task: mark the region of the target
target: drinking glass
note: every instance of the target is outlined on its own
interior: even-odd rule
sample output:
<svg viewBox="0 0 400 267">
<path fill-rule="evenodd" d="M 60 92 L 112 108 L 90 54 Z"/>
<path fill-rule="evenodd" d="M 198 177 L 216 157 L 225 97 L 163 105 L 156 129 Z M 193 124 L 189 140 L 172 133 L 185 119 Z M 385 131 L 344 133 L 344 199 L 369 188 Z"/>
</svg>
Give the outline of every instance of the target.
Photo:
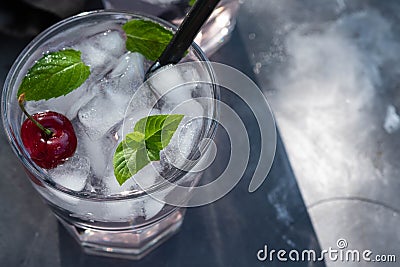
<svg viewBox="0 0 400 267">
<path fill-rule="evenodd" d="M 149 190 L 138 189 L 112 195 L 97 194 L 89 191 L 73 191 L 53 181 L 47 171 L 37 166 L 31 159 L 21 140 L 20 131 L 24 116 L 18 105 L 17 96 L 18 88 L 28 69 L 45 53 L 61 43 L 85 38 L 100 28 L 114 27 L 122 25 L 127 21 L 133 19 L 148 19 L 168 28 L 174 29 L 173 25 L 153 16 L 113 11 L 96 11 L 84 13 L 65 19 L 46 30 L 36 37 L 20 54 L 11 68 L 4 85 L 2 96 L 2 118 L 5 131 L 14 152 L 23 166 L 34 187 L 40 194 L 59 220 L 75 238 L 87 253 L 134 259 L 138 259 L 142 257 L 177 231 L 182 223 L 186 208 L 167 204 L 162 202 L 166 195 L 174 197 L 184 203 L 190 196 L 190 191 L 198 182 L 203 172 L 194 172 L 176 169 L 168 178 L 168 184 L 165 179 L 152 185 Z M 216 127 L 217 105 L 219 90 L 214 82 L 215 78 L 210 63 L 202 51 L 197 45 L 193 44 L 183 61 L 190 62 L 199 62 L 211 83 L 205 86 L 198 86 L 196 93 L 198 97 L 206 97 L 212 100 L 203 102 L 204 116 L 212 119 L 204 119 L 202 130 L 200 136 L 193 147 L 202 140 L 212 140 L 214 136 Z M 146 216 L 138 215 L 136 208 L 145 205 L 154 209 L 160 208 L 154 214 Z M 187 194 L 174 196 L 175 191 L 173 184 L 183 186 L 188 188 Z"/>
<path fill-rule="evenodd" d="M 221 0 L 216 8 L 197 36 L 195 41 L 209 57 L 211 55 L 216 51 L 229 39 L 231 33 L 235 26 L 236 18 L 240 4 L 239 0 Z M 171 22 L 179 26 L 190 7 L 191 0 L 137 0 L 133 1 L 125 0 L 103 0 L 103 4 L 106 9 L 121 9 L 142 12 L 156 16 Z"/>
</svg>

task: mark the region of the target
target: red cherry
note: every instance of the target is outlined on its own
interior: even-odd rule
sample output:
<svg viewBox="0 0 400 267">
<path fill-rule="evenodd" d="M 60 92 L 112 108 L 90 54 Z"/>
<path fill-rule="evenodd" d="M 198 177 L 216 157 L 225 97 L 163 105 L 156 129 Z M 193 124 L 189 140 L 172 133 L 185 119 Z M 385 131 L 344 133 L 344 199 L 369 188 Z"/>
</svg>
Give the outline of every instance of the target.
<svg viewBox="0 0 400 267">
<path fill-rule="evenodd" d="M 71 122 L 63 115 L 56 112 L 48 111 L 46 112 L 37 113 L 31 116 L 45 128 L 50 130 L 52 134 L 47 134 L 28 118 L 23 122 L 21 129 L 21 135 L 22 141 L 33 161 L 39 166 L 46 169 L 54 168 L 61 163 L 74 154 L 77 146 L 77 139 Z"/>
</svg>

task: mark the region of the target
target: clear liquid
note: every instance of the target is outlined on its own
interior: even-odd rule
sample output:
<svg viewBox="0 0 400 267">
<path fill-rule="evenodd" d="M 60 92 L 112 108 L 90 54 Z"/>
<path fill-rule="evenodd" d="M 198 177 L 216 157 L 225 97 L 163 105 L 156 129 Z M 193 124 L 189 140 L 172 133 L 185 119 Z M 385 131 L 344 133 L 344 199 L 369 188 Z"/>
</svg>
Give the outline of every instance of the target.
<svg viewBox="0 0 400 267">
<path fill-rule="evenodd" d="M 43 51 L 56 51 L 64 49 L 75 49 L 81 51 L 83 62 L 90 66 L 91 74 L 86 82 L 70 94 L 44 101 L 27 101 L 26 108 L 30 114 L 51 110 L 63 114 L 71 120 L 78 139 L 78 147 L 74 155 L 61 165 L 47 171 L 54 182 L 70 190 L 99 198 L 122 195 L 142 191 L 160 182 L 183 164 L 181 158 L 187 159 L 196 149 L 203 123 L 202 119 L 191 120 L 195 117 L 206 116 L 207 107 L 196 101 L 196 94 L 200 93 L 199 98 L 206 95 L 201 95 L 202 89 L 195 84 L 184 85 L 164 95 L 156 106 L 158 99 L 152 91 L 168 89 L 173 88 L 179 84 L 185 84 L 196 78 L 197 70 L 186 67 L 177 67 L 153 81 L 151 91 L 147 86 L 143 86 L 144 74 L 150 63 L 140 54 L 127 51 L 125 45 L 125 37 L 120 22 L 108 22 L 89 25 L 80 25 L 67 31 L 50 42 L 48 47 L 43 47 Z M 149 115 L 166 114 L 184 114 L 185 115 L 169 144 L 160 154 L 162 160 L 153 162 L 146 166 L 120 186 L 114 175 L 113 156 L 116 148 L 128 132 L 132 132 L 136 122 Z M 78 199 L 51 189 L 51 198 L 44 192 L 45 197 L 57 206 L 69 211 L 72 216 L 87 220 L 107 222 L 131 222 L 139 220 L 147 221 L 164 212 L 166 208 L 164 204 L 148 197 L 135 200 L 100 202 Z M 167 189 L 158 193 L 158 199 L 163 199 L 172 191 Z M 186 175 L 189 179 L 197 179 L 197 175 Z M 39 58 L 32 58 L 30 65 Z M 77 38 L 65 38 L 68 36 L 77 36 Z M 203 91 L 205 92 L 209 86 L 204 86 Z"/>
</svg>

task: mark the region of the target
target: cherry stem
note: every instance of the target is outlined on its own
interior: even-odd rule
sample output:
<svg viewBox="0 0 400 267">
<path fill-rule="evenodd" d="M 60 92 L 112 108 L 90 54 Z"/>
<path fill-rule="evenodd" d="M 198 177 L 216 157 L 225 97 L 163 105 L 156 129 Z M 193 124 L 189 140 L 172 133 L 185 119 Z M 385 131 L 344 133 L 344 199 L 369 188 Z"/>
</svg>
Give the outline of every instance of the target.
<svg viewBox="0 0 400 267">
<path fill-rule="evenodd" d="M 25 95 L 23 92 L 18 98 L 18 102 L 20 107 L 23 112 L 28 118 L 30 120 L 40 129 L 47 135 L 52 137 L 53 133 L 50 129 L 46 128 L 42 125 L 29 114 L 26 110 L 24 106 L 25 100 Z"/>
</svg>

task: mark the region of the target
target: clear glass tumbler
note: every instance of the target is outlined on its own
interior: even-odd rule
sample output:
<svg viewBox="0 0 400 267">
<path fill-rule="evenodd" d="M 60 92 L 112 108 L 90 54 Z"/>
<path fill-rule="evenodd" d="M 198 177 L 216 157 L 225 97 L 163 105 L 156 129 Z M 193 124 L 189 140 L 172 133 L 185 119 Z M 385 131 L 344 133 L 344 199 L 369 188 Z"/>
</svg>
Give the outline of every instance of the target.
<svg viewBox="0 0 400 267">
<path fill-rule="evenodd" d="M 86 253 L 135 259 L 139 259 L 169 237 L 178 230 L 183 220 L 185 208 L 164 204 L 161 200 L 168 195 L 185 203 L 190 196 L 190 191 L 198 182 L 203 172 L 192 172 L 177 169 L 167 180 L 188 188 L 188 194 L 174 196 L 174 186 L 166 183 L 162 179 L 147 190 L 134 190 L 115 195 L 96 194 L 96 191 L 82 191 L 78 192 L 70 190 L 53 181 L 46 170 L 41 169 L 32 161 L 21 140 L 20 129 L 24 116 L 18 106 L 16 94 L 19 86 L 29 67 L 47 51 L 63 42 L 70 42 L 85 37 L 89 33 L 93 33 L 103 27 L 115 27 L 135 18 L 147 18 L 171 29 L 175 26 L 156 17 L 115 11 L 95 11 L 81 14 L 64 20 L 46 30 L 35 38 L 22 52 L 13 65 L 5 81 L 2 96 L 2 117 L 5 130 L 13 150 L 25 169 L 34 187 L 46 201 L 56 216 L 82 246 Z M 204 139 L 210 140 L 214 137 L 216 126 L 217 102 L 219 91 L 214 82 L 214 75 L 209 62 L 204 54 L 198 46 L 193 45 L 183 61 L 190 62 L 199 62 L 211 83 L 206 86 L 200 86 L 196 90 L 197 97 L 206 97 L 211 100 L 203 104 L 204 116 L 215 120 L 204 119 L 201 137 L 194 142 L 199 143 Z M 152 207 L 160 208 L 150 216 L 137 215 L 136 204 L 139 208 L 144 202 Z"/>
<path fill-rule="evenodd" d="M 235 26 L 236 18 L 240 4 L 239 0 L 221 0 L 219 4 L 196 38 L 195 41 L 209 57 L 229 39 L 231 33 Z M 190 0 L 136 0 L 132 1 L 126 0 L 103 0 L 103 3 L 106 9 L 118 9 L 129 10 L 137 12 L 142 12 L 153 15 L 171 22 L 176 25 L 180 25 L 185 15 L 194 1 Z"/>
</svg>

